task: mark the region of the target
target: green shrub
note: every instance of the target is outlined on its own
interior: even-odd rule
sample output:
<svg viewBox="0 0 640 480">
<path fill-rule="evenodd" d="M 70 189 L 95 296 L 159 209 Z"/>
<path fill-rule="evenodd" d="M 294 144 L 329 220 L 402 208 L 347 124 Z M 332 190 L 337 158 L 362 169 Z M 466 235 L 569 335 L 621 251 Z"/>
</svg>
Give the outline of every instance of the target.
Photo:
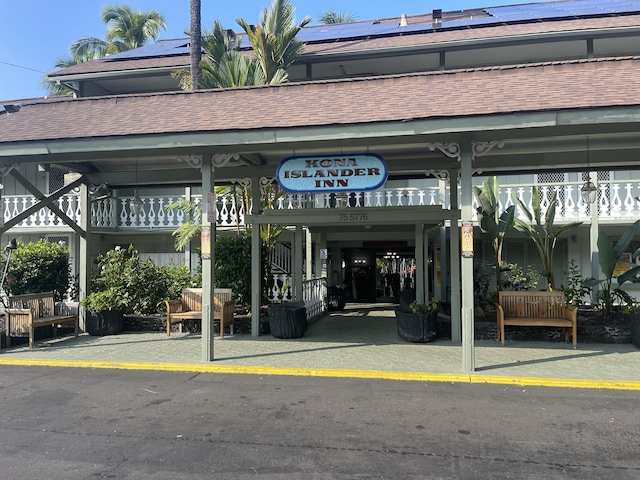
<svg viewBox="0 0 640 480">
<path fill-rule="evenodd" d="M 107 306 L 109 299 L 123 308 L 126 314 L 151 315 L 164 311 L 164 300 L 180 298 L 182 288 L 195 285 L 187 266 L 157 266 L 149 259 L 142 261 L 137 250 L 131 245 L 125 249 L 118 247 L 98 256 L 96 269 L 92 275 L 90 285 L 90 293 L 82 303 L 88 308 L 97 308 L 97 305 Z"/>
<path fill-rule="evenodd" d="M 575 259 L 571 259 L 569 263 L 569 269 L 567 273 L 568 280 L 566 287 L 563 283 L 559 289 L 564 292 L 566 301 L 567 303 L 578 306 L 582 304 L 585 298 L 591 298 L 593 288 L 589 285 L 593 282 L 593 277 L 584 278 L 581 276 L 580 269 Z"/>
<path fill-rule="evenodd" d="M 251 303 L 251 234 L 242 234 L 238 236 L 216 238 L 215 255 L 215 263 L 216 267 L 214 283 L 217 288 L 232 288 L 235 300 L 239 303 L 247 304 Z M 262 268 L 261 277 L 261 292 L 264 292 L 268 270 L 267 249 L 265 243 L 261 241 L 261 264 Z"/>
<path fill-rule="evenodd" d="M 535 290 L 541 275 L 534 266 L 527 264 L 526 271 L 516 263 L 509 263 L 507 269 L 503 274 L 503 289 L 512 291 Z"/>
<path fill-rule="evenodd" d="M 37 242 L 24 244 L 21 240 L 17 240 L 17 249 L 13 251 L 8 267 L 6 281 L 4 287 L 8 294 L 15 295 L 30 293 L 53 292 L 56 301 L 60 301 L 65 298 L 72 285 L 72 279 L 69 258 L 69 249 L 61 244 L 50 242 L 42 239 Z M 5 258 L 2 267 L 7 263 Z"/>
</svg>

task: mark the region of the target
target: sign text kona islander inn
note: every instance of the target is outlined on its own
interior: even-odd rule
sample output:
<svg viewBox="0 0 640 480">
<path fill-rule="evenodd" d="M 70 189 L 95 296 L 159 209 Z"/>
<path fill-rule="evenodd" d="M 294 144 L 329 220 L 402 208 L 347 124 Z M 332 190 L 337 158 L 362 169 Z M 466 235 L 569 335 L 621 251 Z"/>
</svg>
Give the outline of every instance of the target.
<svg viewBox="0 0 640 480">
<path fill-rule="evenodd" d="M 374 190 L 381 187 L 385 183 L 388 173 L 388 169 L 384 159 L 376 154 L 358 154 L 327 156 L 301 156 L 285 158 L 278 167 L 276 174 L 276 178 L 280 187 L 289 192 L 331 192 L 365 190 Z"/>
</svg>

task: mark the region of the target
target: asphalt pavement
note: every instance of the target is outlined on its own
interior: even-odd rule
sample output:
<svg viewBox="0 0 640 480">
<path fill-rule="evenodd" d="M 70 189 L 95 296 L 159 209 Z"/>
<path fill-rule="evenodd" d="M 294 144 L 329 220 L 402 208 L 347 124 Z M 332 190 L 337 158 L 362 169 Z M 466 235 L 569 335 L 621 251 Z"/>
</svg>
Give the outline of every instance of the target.
<svg viewBox="0 0 640 480">
<path fill-rule="evenodd" d="M 158 480 L 163 479 L 376 479 L 413 480 L 417 479 L 632 480 L 640 479 L 640 416 L 636 413 L 640 395 L 638 391 L 582 389 L 360 378 L 318 378 L 284 375 L 244 375 L 212 373 L 19 366 L 3 365 L 0 380 L 0 477 L 4 480 L 44 479 L 51 480 L 100 479 Z"/>
</svg>

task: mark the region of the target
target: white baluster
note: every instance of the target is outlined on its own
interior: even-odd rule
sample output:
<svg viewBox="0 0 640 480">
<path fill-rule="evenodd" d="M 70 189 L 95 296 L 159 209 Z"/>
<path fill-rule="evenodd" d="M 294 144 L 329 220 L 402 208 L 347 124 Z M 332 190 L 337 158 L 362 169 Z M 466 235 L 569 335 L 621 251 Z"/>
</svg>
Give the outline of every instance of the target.
<svg viewBox="0 0 640 480">
<path fill-rule="evenodd" d="M 131 213 L 128 207 L 128 199 L 124 198 L 120 198 L 120 215 L 119 224 L 123 226 L 129 226 L 131 223 Z"/>
<path fill-rule="evenodd" d="M 613 197 L 611 201 L 611 214 L 613 218 L 620 218 L 620 214 L 622 205 L 622 202 L 619 195 L 619 184 L 616 183 L 609 186 L 613 189 Z"/>
<path fill-rule="evenodd" d="M 632 191 L 632 183 L 626 183 L 625 186 L 624 214 L 625 217 L 631 217 L 635 215 L 633 211 L 636 203 L 633 198 Z"/>
<path fill-rule="evenodd" d="M 609 200 L 606 194 L 606 184 L 599 184 L 600 192 L 600 198 L 598 204 L 598 217 L 603 219 L 605 218 L 610 219 L 611 217 L 609 205 Z"/>
<path fill-rule="evenodd" d="M 541 216 L 544 217 L 548 209 L 550 202 L 548 196 L 549 198 L 549 187 L 547 186 L 542 186 L 541 189 L 540 200 L 540 204 Z M 535 189 L 535 186 L 531 187 Z"/>
<path fill-rule="evenodd" d="M 430 190 L 429 193 L 429 205 L 432 206 L 437 205 L 438 203 L 438 193 L 434 190 Z"/>
<path fill-rule="evenodd" d="M 575 208 L 575 204 L 573 196 L 574 195 L 573 191 L 574 189 L 573 185 L 567 185 L 565 188 L 565 217 L 570 218 L 575 218 L 577 213 Z"/>
<path fill-rule="evenodd" d="M 524 188 L 522 187 L 518 187 L 517 190 L 517 196 L 521 202 L 525 205 L 527 205 L 524 198 Z M 516 216 L 521 219 L 526 220 L 525 215 L 521 208 L 519 204 L 518 203 L 518 207 L 516 210 Z M 531 209 L 531 205 L 529 201 L 529 205 L 528 208 Z"/>
<path fill-rule="evenodd" d="M 382 202 L 383 192 L 381 191 L 377 191 L 375 196 L 376 198 L 376 207 L 380 207 L 382 206 Z"/>
<path fill-rule="evenodd" d="M 144 200 L 149 203 L 148 214 L 148 226 L 157 226 L 157 216 L 156 203 L 159 205 L 158 199 L 154 198 L 155 197 L 151 197 Z"/>
<path fill-rule="evenodd" d="M 389 207 L 392 206 L 392 192 L 391 190 L 387 190 L 386 193 L 386 202 L 385 206 Z"/>
<path fill-rule="evenodd" d="M 407 190 L 407 204 L 408 206 L 412 206 L 414 205 L 413 202 L 414 191 L 413 190 L 409 190 L 408 192 Z"/>
<path fill-rule="evenodd" d="M 425 192 L 422 188 L 418 192 L 419 200 L 419 204 L 420 206 L 424 206 L 424 202 Z"/>
<path fill-rule="evenodd" d="M 510 207 L 510 206 L 515 204 L 514 200 L 512 196 L 512 187 L 508 186 L 510 187 L 504 187 L 506 188 L 499 187 L 499 196 L 504 196 L 504 201 L 502 202 L 503 208 L 502 212 L 503 211 Z M 475 194 L 473 197 L 474 197 L 475 200 Z"/>
</svg>

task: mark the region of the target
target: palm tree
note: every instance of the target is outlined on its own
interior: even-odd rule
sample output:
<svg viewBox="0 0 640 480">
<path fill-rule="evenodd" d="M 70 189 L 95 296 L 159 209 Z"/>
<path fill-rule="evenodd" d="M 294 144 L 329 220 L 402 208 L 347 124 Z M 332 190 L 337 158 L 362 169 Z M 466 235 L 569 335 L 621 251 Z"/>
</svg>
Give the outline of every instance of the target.
<svg viewBox="0 0 640 480">
<path fill-rule="evenodd" d="M 201 76 L 201 65 L 200 67 L 202 53 L 201 40 L 201 0 L 190 0 L 190 61 L 191 89 L 196 90 L 198 89 Z"/>
<path fill-rule="evenodd" d="M 252 57 L 239 51 L 239 43 L 237 38 L 224 29 L 219 21 L 215 21 L 213 32 L 205 32 L 203 39 L 203 48 L 206 53 L 206 57 L 202 64 L 203 73 L 200 84 L 202 88 L 233 88 L 237 87 L 263 84 L 263 79 L 257 61 Z"/>
<path fill-rule="evenodd" d="M 108 25 L 106 40 L 102 40 L 96 37 L 88 37 L 77 40 L 71 47 L 72 56 L 80 58 L 86 58 L 89 51 L 93 51 L 99 57 L 129 50 L 143 46 L 150 40 L 155 40 L 159 34 L 161 29 L 167 29 L 163 16 L 155 9 L 148 12 L 132 10 L 129 6 L 115 5 L 117 6 L 106 6 L 102 13 L 103 24 Z"/>
<path fill-rule="evenodd" d="M 288 77 L 286 71 L 297 59 L 304 47 L 303 43 L 295 39 L 298 32 L 312 20 L 310 16 L 305 17 L 300 24 L 296 25 L 295 20 L 295 9 L 289 0 L 273 0 L 270 8 L 262 10 L 259 25 L 252 26 L 241 18 L 236 20 L 246 33 L 250 41 L 264 81 L 260 83 L 270 84 L 287 82 Z"/>
<path fill-rule="evenodd" d="M 357 20 L 357 16 L 353 12 L 349 11 L 345 12 L 340 12 L 331 9 L 324 12 L 318 21 L 322 24 L 334 24 L 349 23 L 353 22 Z"/>
</svg>

